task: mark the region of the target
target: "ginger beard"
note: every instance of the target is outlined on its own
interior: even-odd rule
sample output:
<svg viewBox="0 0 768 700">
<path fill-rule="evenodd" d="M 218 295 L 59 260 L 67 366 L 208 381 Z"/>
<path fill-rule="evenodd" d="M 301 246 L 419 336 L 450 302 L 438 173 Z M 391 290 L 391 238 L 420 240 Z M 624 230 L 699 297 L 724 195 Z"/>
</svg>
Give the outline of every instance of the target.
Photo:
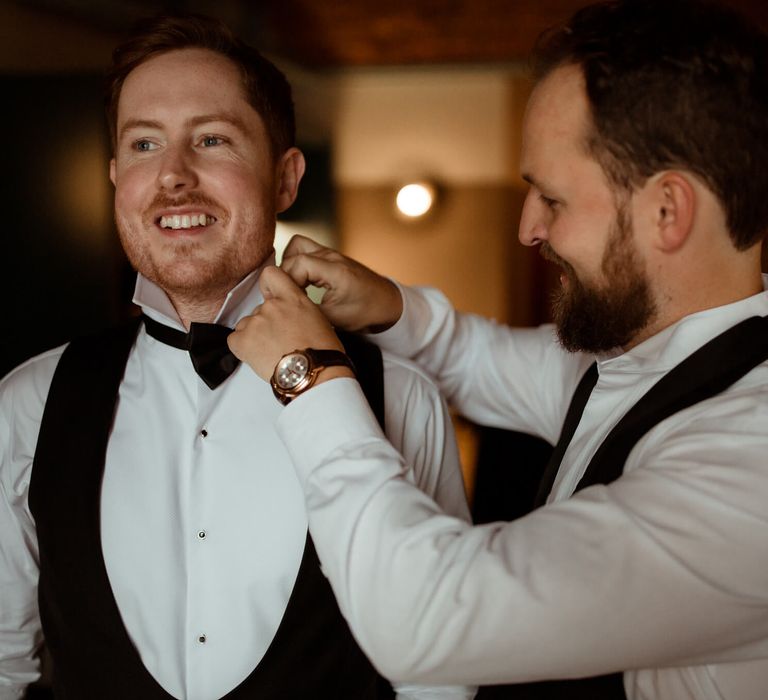
<svg viewBox="0 0 768 700">
<path fill-rule="evenodd" d="M 223 228 L 234 224 L 225 208 L 213 199 L 199 192 L 192 191 L 172 198 L 160 191 L 139 219 L 122 214 L 118 203 L 116 207 L 115 220 L 122 245 L 130 262 L 135 269 L 166 291 L 170 296 L 192 301 L 204 302 L 224 295 L 248 274 L 266 260 L 273 248 L 275 211 L 267 211 L 239 220 L 238 228 L 242 229 L 229 236 L 217 236 L 214 242 L 209 238 Z M 191 206 L 213 214 L 216 220 L 211 229 L 200 237 L 193 236 L 182 239 L 170 239 L 158 245 L 149 246 L 147 236 L 157 236 L 158 216 L 155 212 L 171 206 L 182 207 Z"/>
<path fill-rule="evenodd" d="M 597 353 L 628 345 L 636 335 L 652 321 L 657 311 L 648 277 L 642 265 L 633 241 L 633 230 L 626 206 L 619 205 L 604 251 L 601 267 L 605 282 L 601 285 L 592 285 L 582 282 L 571 265 L 556 254 L 547 242 L 542 243 L 539 250 L 544 258 L 560 265 L 567 280 L 553 294 L 552 302 L 553 318 L 556 325 L 559 342 L 567 351 Z"/>
</svg>

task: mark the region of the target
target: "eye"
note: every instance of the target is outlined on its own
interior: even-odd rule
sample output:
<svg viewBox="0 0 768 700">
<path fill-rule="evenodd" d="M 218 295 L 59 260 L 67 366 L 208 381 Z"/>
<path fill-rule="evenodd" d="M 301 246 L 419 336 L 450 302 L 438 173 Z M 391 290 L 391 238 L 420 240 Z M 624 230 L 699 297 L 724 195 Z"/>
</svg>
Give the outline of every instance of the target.
<svg viewBox="0 0 768 700">
<path fill-rule="evenodd" d="M 150 141 L 146 139 L 139 139 L 133 143 L 133 147 L 136 151 L 145 152 L 153 150 L 157 148 L 157 145 Z"/>
<path fill-rule="evenodd" d="M 557 200 L 548 197 L 542 194 L 539 194 L 539 198 L 542 203 L 550 210 L 554 210 L 558 207 L 559 203 Z"/>
<path fill-rule="evenodd" d="M 217 146 L 223 144 L 225 140 L 221 137 L 212 135 L 207 135 L 202 138 L 200 142 L 202 146 L 207 147 Z"/>
</svg>

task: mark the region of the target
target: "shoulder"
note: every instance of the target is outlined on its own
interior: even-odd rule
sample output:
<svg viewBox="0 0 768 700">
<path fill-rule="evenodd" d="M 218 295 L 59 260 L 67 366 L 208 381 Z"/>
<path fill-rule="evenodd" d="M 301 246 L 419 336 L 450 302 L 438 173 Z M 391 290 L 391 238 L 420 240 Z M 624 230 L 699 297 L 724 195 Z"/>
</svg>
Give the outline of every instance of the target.
<svg viewBox="0 0 768 700">
<path fill-rule="evenodd" d="M 0 381 L 0 416 L 5 426 L 36 424 L 40 421 L 55 370 L 67 345 L 62 345 L 32 358 L 15 368 Z"/>
<path fill-rule="evenodd" d="M 638 457 L 653 452 L 654 460 L 645 460 L 646 466 L 680 464 L 690 471 L 692 467 L 723 468 L 731 481 L 738 479 L 738 475 L 755 472 L 768 490 L 768 473 L 764 472 L 765 456 L 768 452 L 768 360 L 751 371 L 723 392 L 687 408 L 661 422 L 638 443 Z"/>
<path fill-rule="evenodd" d="M 703 426 L 720 433 L 736 434 L 757 433 L 768 443 L 768 360 L 753 369 L 723 392 L 699 403 L 681 413 L 682 423 L 693 426 Z"/>
</svg>

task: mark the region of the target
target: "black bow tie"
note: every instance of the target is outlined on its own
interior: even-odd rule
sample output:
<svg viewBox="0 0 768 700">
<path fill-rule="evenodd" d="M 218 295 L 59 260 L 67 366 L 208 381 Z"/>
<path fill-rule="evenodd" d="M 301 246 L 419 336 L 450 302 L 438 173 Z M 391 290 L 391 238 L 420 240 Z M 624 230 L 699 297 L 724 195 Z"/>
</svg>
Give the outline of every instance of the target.
<svg viewBox="0 0 768 700">
<path fill-rule="evenodd" d="M 192 322 L 188 333 L 184 333 L 160 323 L 144 315 L 143 320 L 148 334 L 161 342 L 189 352 L 194 369 L 210 389 L 215 389 L 231 375 L 241 362 L 230 351 L 226 341 L 232 329 L 222 325 Z"/>
</svg>

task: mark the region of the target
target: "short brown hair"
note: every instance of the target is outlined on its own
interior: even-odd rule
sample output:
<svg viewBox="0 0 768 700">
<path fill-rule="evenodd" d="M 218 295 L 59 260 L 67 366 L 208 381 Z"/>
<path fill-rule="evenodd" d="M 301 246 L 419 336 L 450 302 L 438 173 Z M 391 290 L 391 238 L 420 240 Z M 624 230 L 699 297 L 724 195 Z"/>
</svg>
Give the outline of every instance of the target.
<svg viewBox="0 0 768 700">
<path fill-rule="evenodd" d="M 706 0 L 612 0 L 583 8 L 565 25 L 543 36 L 535 53 L 535 76 L 540 80 L 560 65 L 577 65 L 583 70 L 593 123 L 587 146 L 616 187 L 631 191 L 650 176 L 665 169 L 685 169 L 699 176 L 720 199 L 735 248 L 744 250 L 760 242 L 768 227 L 768 36 L 730 9 Z"/>
<path fill-rule="evenodd" d="M 282 72 L 255 49 L 242 41 L 222 22 L 216 19 L 194 14 L 160 15 L 139 21 L 134 27 L 128 39 L 114 50 L 112 67 L 106 77 L 105 105 L 113 149 L 116 145 L 117 111 L 123 83 L 130 72 L 150 58 L 169 51 L 188 48 L 201 48 L 210 50 L 229 58 L 241 71 L 245 91 L 249 102 L 264 121 L 274 157 L 278 157 L 295 144 L 295 115 L 290 85 Z"/>
</svg>

